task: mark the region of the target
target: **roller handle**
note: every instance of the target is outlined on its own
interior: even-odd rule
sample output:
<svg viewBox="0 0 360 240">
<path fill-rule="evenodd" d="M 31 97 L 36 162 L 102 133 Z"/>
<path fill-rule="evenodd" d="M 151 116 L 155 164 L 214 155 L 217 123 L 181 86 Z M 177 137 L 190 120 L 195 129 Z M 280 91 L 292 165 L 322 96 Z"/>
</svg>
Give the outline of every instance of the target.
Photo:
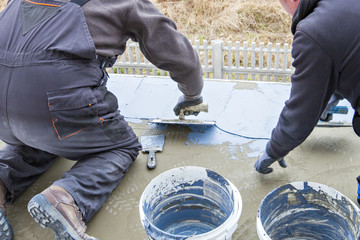
<svg viewBox="0 0 360 240">
<path fill-rule="evenodd" d="M 344 106 L 337 106 L 333 107 L 330 111 L 329 114 L 347 114 L 348 112 L 348 107 Z"/>
</svg>

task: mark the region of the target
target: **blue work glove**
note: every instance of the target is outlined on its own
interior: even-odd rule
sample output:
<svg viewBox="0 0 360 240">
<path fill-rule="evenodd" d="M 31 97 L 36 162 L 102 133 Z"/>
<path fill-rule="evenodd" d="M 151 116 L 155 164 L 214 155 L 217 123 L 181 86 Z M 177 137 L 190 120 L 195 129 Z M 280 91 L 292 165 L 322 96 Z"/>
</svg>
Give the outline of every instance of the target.
<svg viewBox="0 0 360 240">
<path fill-rule="evenodd" d="M 203 101 L 203 100 L 202 96 L 197 97 L 192 99 L 193 98 L 187 98 L 186 96 L 182 95 L 179 99 L 176 105 L 173 110 L 176 116 L 177 116 L 180 114 L 180 110 L 187 107 L 195 106 L 202 103 Z M 200 112 L 190 112 L 192 113 L 188 113 L 187 115 L 196 115 Z"/>
<path fill-rule="evenodd" d="M 260 156 L 256 162 L 254 166 L 257 172 L 264 174 L 268 174 L 272 172 L 273 170 L 273 168 L 268 167 L 276 161 L 278 161 L 280 166 L 286 169 L 287 165 L 285 162 L 284 158 L 276 159 L 275 159 L 271 157 L 264 151 Z"/>
</svg>

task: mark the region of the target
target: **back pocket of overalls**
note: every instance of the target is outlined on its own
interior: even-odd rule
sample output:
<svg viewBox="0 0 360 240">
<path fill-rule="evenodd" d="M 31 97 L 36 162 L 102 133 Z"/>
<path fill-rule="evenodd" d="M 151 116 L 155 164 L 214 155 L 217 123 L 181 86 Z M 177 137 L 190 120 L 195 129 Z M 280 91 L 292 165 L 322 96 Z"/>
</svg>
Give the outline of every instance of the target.
<svg viewBox="0 0 360 240">
<path fill-rule="evenodd" d="M 100 118 L 98 117 L 97 106 L 97 100 L 92 90 L 87 87 L 79 88 L 62 90 L 58 91 L 49 92 L 47 93 L 48 101 L 48 105 L 51 117 L 52 122 L 57 135 L 60 140 L 62 140 L 80 132 L 90 127 L 97 126 L 101 124 Z"/>
</svg>

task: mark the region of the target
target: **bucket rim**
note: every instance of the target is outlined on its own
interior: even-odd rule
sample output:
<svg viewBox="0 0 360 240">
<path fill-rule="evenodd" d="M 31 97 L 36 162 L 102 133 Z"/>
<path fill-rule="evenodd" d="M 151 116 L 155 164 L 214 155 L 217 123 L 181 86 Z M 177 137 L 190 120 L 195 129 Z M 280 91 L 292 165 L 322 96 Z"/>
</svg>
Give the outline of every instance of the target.
<svg viewBox="0 0 360 240">
<path fill-rule="evenodd" d="M 349 198 L 340 192 L 333 188 L 323 184 L 315 182 L 303 181 L 299 181 L 297 182 L 293 182 L 281 185 L 277 187 L 267 194 L 263 199 L 260 204 L 257 212 L 256 223 L 257 231 L 259 239 L 261 236 L 262 238 L 260 239 L 265 240 L 272 240 L 265 230 L 261 221 L 261 210 L 264 203 L 268 196 L 269 196 L 279 189 L 279 188 L 287 185 L 291 185 L 295 188 L 299 190 L 301 190 L 305 188 L 305 184 L 306 184 L 314 189 L 322 190 L 328 194 L 332 197 L 336 199 L 341 198 L 341 197 L 346 199 L 351 205 L 355 210 L 357 212 L 360 214 L 360 208 Z"/>
<path fill-rule="evenodd" d="M 226 240 L 232 235 L 237 228 L 238 224 L 237 224 L 240 218 L 242 210 L 242 200 L 241 195 L 239 191 L 233 183 L 226 178 L 212 170 L 207 168 L 196 166 L 183 166 L 181 167 L 173 168 L 165 171 L 161 173 L 149 182 L 149 183 L 144 190 L 141 196 L 139 203 L 139 210 L 141 223 L 145 229 L 144 222 L 150 224 L 150 222 L 143 210 L 142 204 L 145 198 L 144 194 L 146 190 L 151 184 L 155 182 L 155 179 L 160 178 L 160 175 L 170 174 L 171 172 L 189 168 L 194 169 L 209 170 L 217 174 L 225 180 L 226 180 L 230 187 L 234 201 L 233 205 L 233 209 L 231 213 L 225 221 L 221 225 L 214 229 L 208 232 L 202 234 L 191 236 L 180 235 L 170 234 L 160 229 L 151 223 L 152 227 L 158 231 L 162 233 L 168 237 L 173 237 L 174 239 L 201 240 L 209 240 L 209 237 L 218 237 L 216 234 L 222 233 L 221 234 L 225 233 Z M 223 231 L 219 231 L 220 228 Z M 229 224 L 230 228 L 227 227 Z"/>
</svg>

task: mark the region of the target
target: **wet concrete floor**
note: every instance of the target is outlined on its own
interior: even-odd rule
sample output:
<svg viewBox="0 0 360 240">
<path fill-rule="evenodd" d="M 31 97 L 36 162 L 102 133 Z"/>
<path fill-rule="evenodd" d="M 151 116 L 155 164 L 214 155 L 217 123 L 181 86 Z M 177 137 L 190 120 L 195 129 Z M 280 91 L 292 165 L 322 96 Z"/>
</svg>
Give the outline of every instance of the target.
<svg viewBox="0 0 360 240">
<path fill-rule="evenodd" d="M 268 175 L 260 175 L 252 167 L 267 141 L 263 139 L 245 139 L 238 134 L 243 133 L 248 135 L 267 138 L 274 125 L 286 95 L 286 91 L 276 91 L 276 84 L 271 85 L 273 89 L 270 93 L 278 92 L 281 104 L 279 108 L 275 98 L 274 111 L 266 111 L 266 122 L 257 121 L 260 126 L 266 125 L 266 128 L 252 132 L 257 126 L 252 123 L 249 116 L 260 114 L 252 113 L 238 117 L 242 113 L 235 109 L 236 104 L 230 102 L 237 101 L 237 106 L 254 104 L 267 105 L 261 101 L 269 101 L 269 97 L 248 99 L 245 105 L 234 96 L 241 94 L 245 95 L 249 92 L 240 92 L 244 89 L 266 95 L 264 88 L 253 85 L 249 87 L 249 83 L 234 83 L 231 88 L 231 99 L 218 99 L 218 102 L 223 102 L 233 107 L 225 109 L 224 103 L 222 110 L 218 110 L 209 93 L 213 90 L 205 87 L 204 100 L 208 99 L 210 112 L 212 106 L 217 115 L 207 115 L 203 113 L 203 117 L 210 117 L 217 121 L 222 128 L 229 129 L 237 135 L 226 133 L 215 126 L 208 128 L 195 128 L 179 125 L 160 126 L 155 124 L 150 124 L 147 118 L 156 117 L 172 117 L 172 115 L 162 115 L 154 110 L 154 116 L 145 114 L 146 110 L 134 116 L 139 93 L 148 103 L 149 99 L 144 93 L 148 88 L 140 92 L 141 84 L 135 87 L 136 92 L 127 92 L 127 96 L 116 93 L 119 100 L 120 108 L 125 116 L 130 116 L 129 121 L 137 136 L 156 134 L 161 133 L 165 135 L 165 144 L 162 152 L 157 153 L 158 164 L 155 170 L 148 170 L 146 166 L 147 153 L 141 153 L 131 167 L 125 178 L 115 190 L 103 207 L 88 224 L 88 234 L 103 240 L 142 240 L 147 238 L 139 217 L 139 200 L 144 189 L 153 178 L 165 171 L 179 166 L 200 166 L 213 170 L 231 181 L 239 189 L 243 202 L 243 209 L 237 228 L 232 239 L 258 239 L 256 231 L 256 216 L 258 208 L 263 198 L 276 187 L 290 182 L 309 181 L 324 184 L 337 190 L 355 202 L 357 189 L 356 177 L 360 174 L 360 157 L 359 139 L 350 127 L 316 127 L 307 140 L 293 151 L 286 157 L 288 168 L 283 169 L 276 164 L 274 168 L 274 172 Z M 55 239 L 51 230 L 42 228 L 31 218 L 26 209 L 27 203 L 32 197 L 47 187 L 73 165 L 72 161 L 59 158 L 47 173 L 43 174 L 13 205 L 8 207 L 8 214 L 15 233 L 15 240 L 42 240 Z M 115 86 L 115 93 L 121 86 L 116 86 L 122 77 L 113 77 L 117 82 L 109 82 L 109 89 Z M 229 119 L 227 124 L 221 117 L 233 111 L 233 119 Z M 154 109 L 160 108 L 162 112 L 171 112 L 172 106 L 165 110 L 160 104 L 155 104 Z M 163 104 L 174 105 L 174 98 L 169 101 Z M 256 107 L 250 110 L 257 112 Z M 155 93 L 150 91 L 152 97 Z M 130 101 L 129 97 L 136 100 Z M 5 145 L 0 142 L 0 147 Z M 167 100 L 165 95 L 162 99 Z"/>
</svg>

